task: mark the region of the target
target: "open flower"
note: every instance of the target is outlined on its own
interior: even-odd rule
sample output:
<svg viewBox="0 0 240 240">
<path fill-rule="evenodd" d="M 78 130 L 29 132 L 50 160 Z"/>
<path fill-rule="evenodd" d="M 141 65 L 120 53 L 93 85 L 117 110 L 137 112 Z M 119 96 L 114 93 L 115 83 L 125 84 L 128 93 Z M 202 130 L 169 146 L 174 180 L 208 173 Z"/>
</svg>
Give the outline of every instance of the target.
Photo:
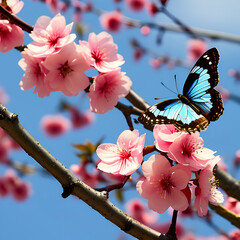
<svg viewBox="0 0 240 240">
<path fill-rule="evenodd" d="M 182 135 L 174 140 L 174 142 L 170 145 L 169 149 L 168 156 L 175 161 L 182 164 L 183 165 L 188 167 L 193 171 L 197 171 L 201 169 L 203 169 L 215 158 L 214 154 L 215 152 L 209 149 L 205 148 L 203 148 L 203 141 L 198 132 L 197 133 L 185 134 Z"/>
<path fill-rule="evenodd" d="M 122 25 L 122 13 L 118 11 L 114 11 L 112 12 L 108 12 L 101 14 L 100 18 L 100 22 L 103 27 L 109 31 L 118 32 L 120 29 Z"/>
<path fill-rule="evenodd" d="M 138 130 L 131 131 L 126 129 L 125 131 L 121 133 L 117 141 L 117 145 L 108 143 L 109 144 L 102 144 L 97 148 L 96 152 L 101 161 L 99 163 L 97 167 L 101 170 L 105 172 L 114 174 L 119 175 L 130 175 L 136 171 L 140 166 L 143 159 L 143 150 L 145 138 L 145 134 L 140 136 Z"/>
<path fill-rule="evenodd" d="M 51 54 L 60 50 L 67 45 L 74 41 L 76 34 L 70 34 L 72 27 L 73 23 L 66 25 L 65 17 L 60 14 L 58 14 L 52 19 L 46 16 L 39 17 L 34 27 L 34 29 L 29 36 L 34 40 L 32 43 L 28 44 L 28 48 L 31 52 L 33 56 L 38 57 L 46 57 Z"/>
<path fill-rule="evenodd" d="M 164 156 L 160 155 L 152 155 L 149 159 L 142 164 L 142 168 L 143 172 L 145 178 L 139 181 L 136 187 L 139 194 L 144 198 L 148 199 L 148 207 L 153 210 L 161 214 L 167 210 L 171 206 L 173 209 L 182 211 L 186 209 L 189 205 L 188 198 L 183 191 L 186 188 L 191 176 L 191 172 L 186 168 L 179 164 L 175 166 L 171 167 L 170 163 Z"/>
<path fill-rule="evenodd" d="M 89 81 L 88 77 L 84 73 L 89 67 L 88 62 L 82 52 L 80 46 L 75 44 L 76 43 L 72 43 L 61 49 L 58 53 L 50 55 L 46 59 L 44 63 L 44 67 L 49 71 L 46 76 L 46 81 L 48 85 L 52 91 L 62 91 L 65 95 L 70 96 L 75 96 L 81 91 L 82 91 L 89 86 Z"/>
<path fill-rule="evenodd" d="M 88 42 L 84 41 L 79 41 L 80 45 L 84 47 L 86 52 L 90 58 L 91 60 L 91 66 L 98 70 L 100 72 L 108 72 L 113 70 L 117 68 L 123 64 L 124 62 L 123 57 L 119 54 L 117 53 L 118 49 L 118 47 L 113 41 L 113 39 L 111 35 L 106 32 L 102 32 L 97 35 L 94 33 L 90 33 L 88 38 Z"/>
<path fill-rule="evenodd" d="M 41 127 L 44 132 L 47 135 L 51 137 L 55 137 L 61 135 L 65 133 L 71 128 L 71 124 L 70 120 L 64 117 L 63 115 L 58 114 L 56 115 L 46 115 L 42 118 L 41 123 Z"/>
<path fill-rule="evenodd" d="M 124 97 L 129 93 L 132 83 L 130 79 L 122 72 L 120 72 L 120 68 L 116 70 L 106 73 L 102 73 L 100 74 L 95 78 L 93 83 L 90 88 L 88 96 L 90 99 L 90 103 L 91 111 L 101 114 L 105 114 L 108 110 L 112 110 L 117 104 L 119 99 Z"/>
</svg>

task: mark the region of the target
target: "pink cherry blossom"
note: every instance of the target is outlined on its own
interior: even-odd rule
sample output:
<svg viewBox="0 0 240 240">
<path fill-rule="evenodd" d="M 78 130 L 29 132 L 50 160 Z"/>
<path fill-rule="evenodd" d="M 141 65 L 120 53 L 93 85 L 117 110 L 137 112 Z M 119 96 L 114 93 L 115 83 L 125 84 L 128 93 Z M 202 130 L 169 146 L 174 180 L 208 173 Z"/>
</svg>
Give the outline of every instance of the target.
<svg viewBox="0 0 240 240">
<path fill-rule="evenodd" d="M 80 177 L 83 182 L 89 186 L 93 188 L 97 186 L 98 182 L 97 174 L 87 172 L 86 166 L 88 165 L 84 164 L 81 166 L 74 164 L 70 166 L 70 168 L 74 174 L 75 174 Z"/>
<path fill-rule="evenodd" d="M 97 166 L 97 168 L 105 172 L 114 174 L 119 175 L 130 175 L 136 171 L 140 166 L 143 159 L 143 150 L 145 138 L 145 134 L 140 136 L 138 130 L 130 131 L 131 130 L 126 130 L 121 133 L 117 141 L 117 145 L 113 144 L 102 144 L 97 148 L 96 152 L 101 161 Z"/>
<path fill-rule="evenodd" d="M 138 221 L 148 226 L 150 226 L 156 223 L 157 221 L 158 215 L 154 212 L 148 209 L 147 208 L 142 200 L 138 199 L 133 199 L 127 203 L 126 206 L 127 213 L 132 217 Z"/>
<path fill-rule="evenodd" d="M 70 120 L 64 117 L 63 115 L 58 114 L 56 115 L 45 115 L 41 120 L 41 127 L 44 132 L 47 136 L 54 137 L 61 135 L 65 133 L 71 128 L 71 124 Z"/>
<path fill-rule="evenodd" d="M 91 66 L 95 68 L 100 72 L 108 72 L 113 70 L 117 68 L 123 64 L 124 62 L 123 58 L 120 54 L 116 53 L 118 52 L 118 47 L 113 41 L 113 39 L 111 35 L 105 32 L 102 32 L 97 35 L 94 33 L 90 33 L 88 38 L 88 42 L 84 41 L 79 41 L 80 45 L 84 47 L 86 52 L 91 60 L 90 59 Z"/>
<path fill-rule="evenodd" d="M 81 112 L 76 108 L 71 106 L 71 107 L 68 108 L 69 114 L 70 112 L 71 120 L 72 124 L 75 129 L 81 128 L 89 125 L 92 124 L 95 118 L 95 114 L 90 111 Z"/>
<path fill-rule="evenodd" d="M 232 197 L 227 197 L 227 199 L 225 203 L 224 204 L 225 208 L 226 208 L 231 211 L 238 215 L 239 217 L 240 215 L 240 202 L 236 199 Z"/>
<path fill-rule="evenodd" d="M 28 49 L 25 49 L 22 53 L 22 57 L 23 57 L 18 63 L 25 73 L 22 78 L 19 84 L 22 91 L 23 90 L 24 91 L 29 89 L 35 86 L 34 92 L 32 93 L 38 93 L 38 96 L 42 98 L 46 96 L 49 96 L 52 90 L 49 87 L 46 82 L 45 78 L 48 71 L 43 65 L 44 59 L 40 58 L 37 58 L 33 57 Z"/>
<path fill-rule="evenodd" d="M 119 11 L 115 11 L 111 12 L 108 12 L 101 14 L 100 18 L 100 22 L 103 28 L 104 28 L 109 31 L 116 32 L 118 32 L 120 29 L 122 25 L 122 19 L 123 21 L 122 13 Z"/>
<path fill-rule="evenodd" d="M 207 215 L 208 209 L 208 203 L 210 202 L 211 204 L 216 205 L 223 202 L 223 197 L 222 193 L 218 190 L 217 191 L 218 185 L 217 180 L 216 180 L 211 168 L 205 168 L 205 169 L 201 171 L 199 176 L 198 185 L 195 190 L 195 194 L 196 198 L 195 197 L 194 205 L 198 212 L 198 216 L 203 216 Z M 220 158 L 216 157 L 216 158 L 220 160 Z"/>
<path fill-rule="evenodd" d="M 142 168 L 145 178 L 139 181 L 136 187 L 139 194 L 144 198 L 148 199 L 148 207 L 153 210 L 161 214 L 167 210 L 171 206 L 173 209 L 182 211 L 186 209 L 189 205 L 188 199 L 182 191 L 186 188 L 191 176 L 191 172 L 186 168 L 179 164 L 175 166 L 171 167 L 170 163 L 164 156 L 160 155 L 152 155 L 147 161 L 142 164 Z"/>
<path fill-rule="evenodd" d="M 207 45 L 205 41 L 198 39 L 192 39 L 188 41 L 187 46 L 187 51 L 188 59 L 191 61 L 196 61 L 207 49 Z"/>
<path fill-rule="evenodd" d="M 156 124 L 153 130 L 153 134 L 155 139 L 155 142 L 154 143 L 157 149 L 164 152 L 168 152 L 170 146 L 175 140 L 177 138 L 186 133 L 180 131 L 177 129 L 176 129 L 174 125 L 162 125 Z"/>
<path fill-rule="evenodd" d="M 15 200 L 20 202 L 24 201 L 30 196 L 32 192 L 32 188 L 30 183 L 22 182 L 23 181 L 19 182 L 14 186 L 13 191 L 13 196 Z"/>
<path fill-rule="evenodd" d="M 119 99 L 124 97 L 129 93 L 132 83 L 130 79 L 122 72 L 120 72 L 120 69 L 115 70 L 107 73 L 102 73 L 97 76 L 94 80 L 93 84 L 91 85 L 90 90 L 88 96 L 90 99 L 90 103 L 91 111 L 102 114 L 106 113 L 108 110 L 112 110 L 117 104 Z"/>
<path fill-rule="evenodd" d="M 24 40 L 24 33 L 22 29 L 16 25 L 14 24 L 9 23 L 9 21 L 0 19 L 0 52 L 4 52 L 3 53 L 7 52 L 11 50 L 15 47 L 22 45 Z"/>
<path fill-rule="evenodd" d="M 71 43 L 63 48 L 57 53 L 51 55 L 47 57 L 44 63 L 44 67 L 49 71 L 46 75 L 46 82 L 52 91 L 62 91 L 65 95 L 70 96 L 76 96 L 81 91 L 88 87 L 90 83 L 88 78 L 84 72 L 89 68 L 88 62 L 82 52 L 82 48 L 74 43 Z"/>
<path fill-rule="evenodd" d="M 24 4 L 24 2 L 23 1 L 15 0 L 7 0 L 7 10 L 13 14 L 15 15 L 20 12 L 20 11 L 22 8 Z M 0 0 L 0 6 L 2 2 L 2 1 L 3 0 Z"/>
<path fill-rule="evenodd" d="M 99 177 L 100 181 L 105 182 L 118 183 L 123 182 L 123 181 L 125 177 L 124 175 L 117 174 L 107 173 L 102 171 L 98 169 L 97 168 L 98 172 L 98 179 Z M 97 160 L 96 167 L 101 161 L 100 159 L 98 162 Z"/>
<path fill-rule="evenodd" d="M 0 196 L 5 196 L 9 194 L 13 194 L 14 199 L 18 201 L 22 201 L 27 199 L 30 195 L 32 191 L 31 189 L 31 185 L 30 184 L 26 182 L 22 182 L 20 178 L 16 175 L 15 171 L 11 170 L 7 170 L 4 176 L 0 176 Z"/>
<path fill-rule="evenodd" d="M 140 30 L 142 35 L 145 36 L 147 36 L 150 32 L 151 29 L 150 28 L 148 25 L 143 25 L 145 26 L 142 26 Z"/>
<path fill-rule="evenodd" d="M 60 50 L 64 47 L 73 42 L 76 37 L 76 34 L 70 34 L 72 27 L 73 23 L 66 25 L 65 17 L 60 14 L 58 14 L 52 19 L 46 16 L 41 16 L 37 21 L 35 25 L 34 29 L 29 36 L 34 40 L 32 43 L 28 44 L 28 48 L 31 52 L 33 56 L 38 57 L 46 57 L 51 54 Z"/>
<path fill-rule="evenodd" d="M 133 11 L 139 12 L 140 11 L 146 6 L 147 2 L 146 0 L 125 0 L 125 2 L 129 8 Z"/>
<path fill-rule="evenodd" d="M 215 152 L 209 149 L 205 148 L 203 148 L 203 141 L 198 132 L 195 133 L 187 134 L 186 133 L 175 139 L 173 143 L 170 145 L 169 149 L 168 156 L 175 161 L 182 164 L 183 165 L 188 167 L 193 171 L 197 171 L 201 169 L 203 169 L 215 158 L 214 154 Z"/>
</svg>

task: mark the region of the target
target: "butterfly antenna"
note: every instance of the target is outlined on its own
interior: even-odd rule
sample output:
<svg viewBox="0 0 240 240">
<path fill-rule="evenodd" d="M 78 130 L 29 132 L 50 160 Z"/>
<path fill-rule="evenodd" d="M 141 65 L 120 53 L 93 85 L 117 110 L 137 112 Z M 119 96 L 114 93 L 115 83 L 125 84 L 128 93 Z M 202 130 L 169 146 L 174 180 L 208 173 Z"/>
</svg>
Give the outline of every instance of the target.
<svg viewBox="0 0 240 240">
<path fill-rule="evenodd" d="M 175 94 L 177 93 L 173 91 L 169 88 L 162 82 L 160 83 L 167 89 Z"/>
<path fill-rule="evenodd" d="M 178 94 L 179 94 L 178 86 L 177 86 L 176 73 L 174 76 L 176 89 Z"/>
</svg>

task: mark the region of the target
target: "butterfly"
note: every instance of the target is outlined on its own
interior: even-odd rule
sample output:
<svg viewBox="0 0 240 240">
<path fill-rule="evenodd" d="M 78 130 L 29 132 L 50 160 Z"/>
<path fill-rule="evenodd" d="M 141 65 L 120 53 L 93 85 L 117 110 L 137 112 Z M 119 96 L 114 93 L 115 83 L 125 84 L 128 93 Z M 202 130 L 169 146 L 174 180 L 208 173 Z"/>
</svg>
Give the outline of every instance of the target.
<svg viewBox="0 0 240 240">
<path fill-rule="evenodd" d="M 216 121 L 222 114 L 224 109 L 221 94 L 213 88 L 219 83 L 218 69 L 219 55 L 217 48 L 212 48 L 205 52 L 198 60 L 191 70 L 185 82 L 182 94 L 178 94 L 178 98 L 162 101 L 150 107 L 138 117 L 138 121 L 144 125 L 157 124 L 173 124 L 178 130 L 188 132 L 193 132 L 205 130 L 211 121 Z"/>
</svg>

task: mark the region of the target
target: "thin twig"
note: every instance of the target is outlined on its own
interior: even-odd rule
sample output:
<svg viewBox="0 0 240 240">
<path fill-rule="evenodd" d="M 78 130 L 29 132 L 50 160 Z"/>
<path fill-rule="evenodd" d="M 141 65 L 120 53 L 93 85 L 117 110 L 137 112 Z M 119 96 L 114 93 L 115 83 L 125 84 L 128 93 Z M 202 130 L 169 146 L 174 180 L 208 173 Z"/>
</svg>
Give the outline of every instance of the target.
<svg viewBox="0 0 240 240">
<path fill-rule="evenodd" d="M 126 120 L 130 130 L 133 131 L 134 129 L 132 120 L 131 115 L 131 114 L 140 115 L 142 113 L 141 110 L 137 109 L 136 107 L 130 106 L 125 106 L 127 105 L 120 103 L 122 102 L 118 102 L 118 103 L 115 107 L 122 112 L 125 117 Z"/>
<path fill-rule="evenodd" d="M 189 33 L 187 29 L 183 29 L 183 28 L 175 24 L 162 23 L 142 22 L 138 20 L 124 16 L 124 23 L 129 24 L 129 22 L 132 27 L 135 27 L 140 28 L 145 25 L 149 26 L 151 28 L 163 31 L 169 31 L 181 33 Z M 199 37 L 203 37 L 216 40 L 221 40 L 233 42 L 238 43 L 240 43 L 240 36 L 238 35 L 231 34 L 227 33 L 204 29 L 191 27 L 191 33 L 196 36 Z M 92 12 L 98 15 L 100 15 L 107 12 L 93 7 Z"/>
<path fill-rule="evenodd" d="M 101 188 L 97 188 L 94 190 L 98 191 L 102 192 L 100 191 L 105 191 L 109 193 L 109 192 L 113 190 L 120 189 L 124 186 L 130 177 L 131 176 L 125 176 L 122 181 L 122 182 L 114 184 Z"/>
<path fill-rule="evenodd" d="M 210 208 L 216 212 L 218 214 L 229 221 L 230 222 L 235 226 L 239 228 L 240 228 L 240 216 L 237 215 L 227 209 L 221 205 L 220 204 L 216 206 L 211 204 L 209 204 Z"/>
</svg>

